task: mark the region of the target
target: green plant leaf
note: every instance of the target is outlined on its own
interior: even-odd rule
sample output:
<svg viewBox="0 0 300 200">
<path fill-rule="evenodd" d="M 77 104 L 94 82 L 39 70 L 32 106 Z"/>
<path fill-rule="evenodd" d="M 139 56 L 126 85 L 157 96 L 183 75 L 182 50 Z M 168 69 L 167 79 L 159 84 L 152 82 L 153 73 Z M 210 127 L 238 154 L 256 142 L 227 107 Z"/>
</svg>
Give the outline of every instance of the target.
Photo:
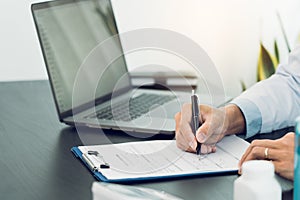
<svg viewBox="0 0 300 200">
<path fill-rule="evenodd" d="M 265 79 L 269 77 L 273 74 L 274 74 L 275 70 L 275 66 L 273 62 L 272 58 L 270 54 L 267 50 L 263 45 L 264 44 L 260 43 L 260 52 L 258 60 L 257 73 L 257 81 L 260 81 Z"/>
<path fill-rule="evenodd" d="M 277 17 L 279 22 L 282 33 L 283 34 L 286 46 L 287 46 L 288 52 L 291 52 L 291 49 L 287 38 L 286 31 L 285 31 L 281 17 L 278 11 L 275 13 L 277 13 Z"/>
<path fill-rule="evenodd" d="M 298 44 L 300 44 L 300 33 L 299 33 L 297 41 Z"/>
<path fill-rule="evenodd" d="M 245 91 L 247 88 L 244 81 L 240 80 L 241 85 L 242 89 L 242 91 Z"/>
<path fill-rule="evenodd" d="M 274 42 L 274 47 L 275 57 L 278 64 L 280 62 L 279 51 L 276 39 Z"/>
</svg>

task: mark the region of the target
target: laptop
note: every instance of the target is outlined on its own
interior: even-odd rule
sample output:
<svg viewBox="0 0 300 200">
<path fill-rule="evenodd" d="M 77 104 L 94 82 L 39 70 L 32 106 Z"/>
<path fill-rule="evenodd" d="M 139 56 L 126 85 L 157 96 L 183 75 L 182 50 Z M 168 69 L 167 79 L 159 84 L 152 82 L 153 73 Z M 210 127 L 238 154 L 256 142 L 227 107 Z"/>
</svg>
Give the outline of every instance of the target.
<svg viewBox="0 0 300 200">
<path fill-rule="evenodd" d="M 77 125 L 97 128 L 139 132 L 155 134 L 157 133 L 174 134 L 175 128 L 174 115 L 179 111 L 182 104 L 190 101 L 190 94 L 167 90 L 145 89 L 136 88 L 132 86 L 121 44 L 121 40 L 115 36 L 118 32 L 111 2 L 107 0 L 59 0 L 32 4 L 31 8 L 51 87 L 60 122 L 73 126 Z M 120 56 L 112 62 L 109 61 L 114 53 Z"/>
</svg>

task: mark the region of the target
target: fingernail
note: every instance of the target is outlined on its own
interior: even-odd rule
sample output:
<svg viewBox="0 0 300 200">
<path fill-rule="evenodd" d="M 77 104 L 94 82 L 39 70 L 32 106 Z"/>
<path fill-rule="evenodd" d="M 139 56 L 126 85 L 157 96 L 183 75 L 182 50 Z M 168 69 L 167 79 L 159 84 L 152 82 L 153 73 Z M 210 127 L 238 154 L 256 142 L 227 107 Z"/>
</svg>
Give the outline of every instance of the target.
<svg viewBox="0 0 300 200">
<path fill-rule="evenodd" d="M 198 142 L 203 143 L 204 143 L 206 139 L 206 135 L 203 133 L 199 132 L 198 134 L 197 132 L 197 138 Z"/>
</svg>

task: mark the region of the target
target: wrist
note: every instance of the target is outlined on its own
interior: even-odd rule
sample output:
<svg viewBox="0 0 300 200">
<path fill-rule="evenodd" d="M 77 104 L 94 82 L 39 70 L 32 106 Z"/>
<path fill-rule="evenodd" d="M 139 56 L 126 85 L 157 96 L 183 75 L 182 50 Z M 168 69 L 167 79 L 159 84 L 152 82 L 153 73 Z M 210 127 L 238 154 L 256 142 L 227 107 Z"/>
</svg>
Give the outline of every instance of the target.
<svg viewBox="0 0 300 200">
<path fill-rule="evenodd" d="M 244 133 L 245 131 L 245 120 L 244 116 L 242 112 L 238 106 L 234 104 L 230 104 L 228 105 L 227 105 L 223 108 L 225 112 L 224 132 L 224 135 L 228 135 L 235 134 Z"/>
</svg>

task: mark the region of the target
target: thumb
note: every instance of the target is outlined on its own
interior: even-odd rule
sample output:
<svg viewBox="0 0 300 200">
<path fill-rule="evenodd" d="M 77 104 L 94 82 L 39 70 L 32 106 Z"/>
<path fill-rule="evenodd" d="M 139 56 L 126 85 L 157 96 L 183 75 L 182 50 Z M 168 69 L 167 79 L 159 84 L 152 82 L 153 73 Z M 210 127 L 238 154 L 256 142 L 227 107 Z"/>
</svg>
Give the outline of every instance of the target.
<svg viewBox="0 0 300 200">
<path fill-rule="evenodd" d="M 205 143 L 209 137 L 208 130 L 209 130 L 209 126 L 208 123 L 203 123 L 198 129 L 196 133 L 196 137 L 198 142 L 201 143 Z"/>
</svg>

